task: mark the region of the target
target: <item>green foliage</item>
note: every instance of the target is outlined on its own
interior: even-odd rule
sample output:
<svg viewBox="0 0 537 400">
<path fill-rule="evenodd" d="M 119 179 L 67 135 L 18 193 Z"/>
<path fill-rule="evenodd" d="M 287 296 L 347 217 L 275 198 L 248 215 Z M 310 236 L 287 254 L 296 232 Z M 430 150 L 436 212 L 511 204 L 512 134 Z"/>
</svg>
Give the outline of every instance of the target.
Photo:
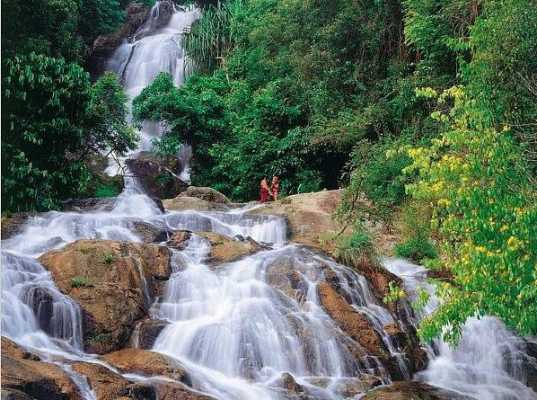
<svg viewBox="0 0 537 400">
<path fill-rule="evenodd" d="M 335 255 L 337 259 L 347 265 L 357 265 L 362 261 L 376 263 L 377 257 L 376 251 L 373 243 L 373 239 L 371 235 L 362 224 L 356 222 L 352 234 L 341 237 L 336 246 Z"/>
<path fill-rule="evenodd" d="M 113 76 L 107 75 L 92 87 L 87 73 L 79 66 L 65 61 L 31 53 L 32 55 L 3 59 L 2 90 L 3 101 L 2 116 L 3 146 L 2 151 L 2 187 L 3 209 L 21 211 L 34 209 L 45 210 L 59 206 L 60 200 L 76 196 L 87 189 L 91 175 L 84 161 L 91 153 L 110 148 L 122 153 L 134 145 L 132 130 L 123 123 L 125 108 L 119 104 L 125 99 L 121 88 Z"/>
<path fill-rule="evenodd" d="M 116 186 L 110 185 L 100 185 L 96 188 L 95 192 L 94 197 L 101 198 L 105 198 L 119 196 L 120 192 Z"/>
<path fill-rule="evenodd" d="M 233 44 L 233 30 L 231 23 L 233 20 L 233 13 L 237 14 L 241 9 L 242 1 L 239 0 L 226 3 L 219 2 L 215 5 L 210 4 L 205 8 L 201 17 L 192 25 L 191 30 L 184 35 L 184 45 L 189 55 L 189 60 L 197 71 L 210 72 L 214 70 L 218 65 L 222 65 Z"/>
<path fill-rule="evenodd" d="M 33 52 L 54 57 L 62 57 L 69 61 L 82 63 L 87 48 L 91 46 L 95 38 L 99 35 L 109 33 L 117 29 L 122 22 L 124 17 L 119 2 L 115 0 L 37 0 L 29 2 L 12 0 L 4 0 L 2 4 L 2 56 L 7 57 L 12 57 L 16 55 L 26 55 Z"/>
<path fill-rule="evenodd" d="M 396 245 L 394 250 L 396 255 L 400 257 L 407 258 L 411 259 L 419 263 L 422 259 L 427 258 L 433 259 L 437 257 L 437 253 L 432 243 L 427 238 L 419 237 L 415 237 L 404 240 L 404 242 Z"/>
<path fill-rule="evenodd" d="M 388 304 L 390 303 L 394 303 L 406 297 L 406 292 L 393 281 L 390 281 L 388 285 L 388 293 L 384 296 L 383 301 Z"/>
<path fill-rule="evenodd" d="M 103 262 L 108 265 L 111 265 L 115 260 L 115 258 L 113 254 L 109 253 L 103 256 Z"/>
<path fill-rule="evenodd" d="M 436 259 L 438 255 L 436 250 L 430 239 L 431 235 L 431 209 L 423 204 L 416 202 L 406 202 L 402 208 L 396 224 L 397 229 L 401 237 L 403 238 L 403 242 L 396 245 L 394 250 L 396 255 L 401 257 L 410 259 L 416 262 L 421 263 L 425 259 Z"/>
<path fill-rule="evenodd" d="M 97 343 L 105 343 L 110 341 L 111 339 L 112 341 L 112 334 L 108 333 L 100 333 L 95 335 L 95 334 L 90 336 L 88 339 L 90 342 Z"/>
<path fill-rule="evenodd" d="M 139 119 L 165 120 L 171 129 L 158 147 L 170 153 L 183 140 L 190 140 L 194 148 L 194 179 L 196 184 L 210 185 L 238 200 L 249 200 L 258 196 L 258 183 L 264 175 L 276 174 L 282 176 L 282 190 L 288 194 L 338 186 L 338 180 L 354 143 L 365 136 L 374 140 L 384 133 L 398 130 L 398 124 L 388 122 L 388 116 L 395 112 L 398 118 L 408 118 L 408 107 L 402 97 L 386 96 L 387 92 L 399 93 L 397 79 L 388 79 L 389 69 L 399 76 L 405 68 L 397 68 L 402 42 L 399 3 L 370 1 L 358 8 L 352 0 L 340 0 L 330 3 L 264 0 L 240 1 L 228 1 L 218 7 L 207 7 L 202 18 L 187 36 L 187 49 L 199 71 L 208 72 L 208 76 L 194 75 L 181 89 L 173 89 L 169 83 L 158 80 L 135 101 L 135 113 Z M 211 73 L 218 64 L 220 68 Z"/>
<path fill-rule="evenodd" d="M 454 100 L 454 106 L 447 114 L 437 115 L 446 125 L 446 131 L 428 147 L 413 148 L 409 152 L 413 159 L 411 170 L 419 173 L 420 179 L 408 187 L 415 200 L 433 205 L 433 227 L 443 243 L 448 265 L 454 276 L 454 284 L 441 284 L 439 293 L 444 302 L 434 315 L 423 322 L 421 334 L 428 339 L 443 332 L 448 340 L 457 340 L 462 326 L 469 316 L 495 315 L 503 319 L 507 325 L 523 334 L 535 334 L 537 330 L 537 215 L 535 186 L 531 182 L 526 165 L 521 156 L 521 148 L 516 145 L 508 128 L 501 131 L 485 127 L 483 113 L 474 111 L 474 104 L 460 88 L 454 88 L 439 98 L 442 102 L 448 96 Z"/>
<path fill-rule="evenodd" d="M 127 97 L 117 77 L 114 73 L 108 72 L 101 76 L 97 81 L 90 89 L 90 97 L 87 109 L 89 119 L 88 123 L 90 131 L 87 143 L 91 150 L 97 153 L 106 150 L 113 151 L 119 156 L 123 155 L 131 149 L 135 148 L 138 138 L 133 128 L 126 122 L 127 108 Z"/>
<path fill-rule="evenodd" d="M 86 287 L 90 287 L 91 285 L 88 278 L 80 276 L 76 276 L 71 279 L 71 287 L 75 288 Z"/>
<path fill-rule="evenodd" d="M 119 0 L 83 0 L 81 5 L 78 32 L 86 43 L 91 46 L 96 36 L 113 32 L 118 29 L 124 18 L 124 14 Z"/>
</svg>

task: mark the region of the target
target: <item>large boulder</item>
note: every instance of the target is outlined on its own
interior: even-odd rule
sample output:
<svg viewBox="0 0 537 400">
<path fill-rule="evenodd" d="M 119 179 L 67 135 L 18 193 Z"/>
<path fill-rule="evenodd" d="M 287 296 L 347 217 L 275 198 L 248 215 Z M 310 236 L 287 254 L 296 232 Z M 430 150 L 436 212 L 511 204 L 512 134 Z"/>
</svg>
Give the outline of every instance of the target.
<svg viewBox="0 0 537 400">
<path fill-rule="evenodd" d="M 156 392 L 156 398 L 159 400 L 216 400 L 215 398 L 198 392 L 193 391 L 181 384 L 169 382 L 170 383 L 162 383 L 154 382 L 153 386 Z"/>
<path fill-rule="evenodd" d="M 126 163 L 133 175 L 137 177 L 142 186 L 149 195 L 162 199 L 175 197 L 189 186 L 179 178 L 182 166 L 177 158 L 172 157 L 168 158 L 164 158 L 149 152 L 141 152 L 137 158 L 127 160 Z"/>
<path fill-rule="evenodd" d="M 333 190 L 311 193 L 299 194 L 287 197 L 281 200 L 274 202 L 266 203 L 261 207 L 255 208 L 248 213 L 255 214 L 276 215 L 285 217 L 288 222 L 288 227 L 290 235 L 289 240 L 307 245 L 325 249 L 324 246 L 325 240 L 330 234 L 334 234 L 341 230 L 342 226 L 334 219 L 333 214 L 341 202 L 342 190 Z"/>
<path fill-rule="evenodd" d="M 122 373 L 131 373 L 149 376 L 164 376 L 173 380 L 183 382 L 187 384 L 191 383 L 189 378 L 184 368 L 178 361 L 159 353 L 141 349 L 129 348 L 104 355 L 103 358 L 106 362 L 116 368 Z"/>
<path fill-rule="evenodd" d="M 231 262 L 252 254 L 263 249 L 265 247 L 259 244 L 252 239 L 248 238 L 242 240 L 229 238 L 228 236 L 223 235 L 212 232 L 198 232 L 197 234 L 210 242 L 211 247 L 207 262 L 214 265 Z"/>
<path fill-rule="evenodd" d="M 229 199 L 223 194 L 219 192 L 214 189 L 207 187 L 203 187 L 189 186 L 184 192 L 179 195 L 181 197 L 191 197 L 201 199 L 212 203 L 227 204 L 231 203 Z"/>
<path fill-rule="evenodd" d="M 2 337 L 1 342 L 2 347 L 1 366 L 2 398 L 21 399 L 29 398 L 57 400 L 77 400 L 82 398 L 77 387 L 70 378 L 65 371 L 56 365 L 49 363 L 39 361 L 38 357 L 25 351 L 9 339 Z"/>
<path fill-rule="evenodd" d="M 131 229 L 135 231 L 144 243 L 156 243 L 165 242 L 171 236 L 172 232 L 164 228 L 160 228 L 152 224 L 146 222 L 140 221 L 133 221 L 130 225 Z"/>
<path fill-rule="evenodd" d="M 156 399 L 155 390 L 150 384 L 140 384 L 134 383 L 119 374 L 104 366 L 99 364 L 83 362 L 76 362 L 71 365 L 72 370 L 77 373 L 86 377 L 88 384 L 95 394 L 98 400 L 105 400 L 130 399 L 134 400 L 145 399 Z"/>
<path fill-rule="evenodd" d="M 214 266 L 215 265 L 231 262 L 252 254 L 265 248 L 267 248 L 250 238 L 244 239 L 234 239 L 224 235 L 212 232 L 196 232 L 195 234 L 205 239 L 209 242 L 211 247 L 206 262 Z M 186 246 L 193 233 L 186 230 L 180 230 L 173 233 L 167 243 L 168 246 L 182 251 Z"/>
<path fill-rule="evenodd" d="M 83 314 L 83 328 L 85 348 L 88 351 L 100 354 L 109 352 L 123 347 L 130 337 L 135 323 L 147 316 L 147 310 L 151 303 L 151 295 L 160 292 L 159 288 L 171 274 L 169 249 L 158 245 L 96 240 L 79 240 L 59 250 L 53 250 L 41 256 L 39 260 L 51 273 L 53 279 L 60 290 L 71 297 L 80 304 Z"/>
<path fill-rule="evenodd" d="M 370 354 L 379 357 L 386 358 L 386 350 L 382 341 L 365 316 L 352 307 L 339 293 L 326 282 L 321 282 L 318 286 L 319 299 L 323 307 L 344 333 L 357 342 Z"/>
<path fill-rule="evenodd" d="M 115 205 L 116 197 L 109 197 L 105 198 L 94 198 L 74 199 L 63 202 L 63 211 L 84 212 L 107 211 L 111 211 Z"/>
<path fill-rule="evenodd" d="M 141 383 L 135 383 L 105 367 L 98 364 L 78 362 L 71 365 L 74 371 L 87 377 L 88 384 L 95 393 L 98 400 L 128 400 L 126 399 L 138 400 L 214 400 L 214 398 L 193 391 L 184 384 L 164 379 L 151 378 Z M 122 360 L 124 355 L 115 355 L 112 353 L 110 358 L 114 361 L 118 361 L 118 365 L 122 371 L 140 371 L 139 367 L 146 370 L 143 364 L 144 357 L 138 358 L 134 365 L 137 367 L 130 370 L 128 359 Z M 151 355 L 148 360 L 148 365 L 153 365 L 154 359 Z"/>
<path fill-rule="evenodd" d="M 126 14 L 125 23 L 116 32 L 106 35 L 101 35 L 96 38 L 93 44 L 87 59 L 87 67 L 93 77 L 97 77 L 101 75 L 105 72 L 106 62 L 117 48 L 124 40 L 133 36 L 142 26 L 149 16 L 149 7 L 141 3 L 134 2 L 129 4 L 126 10 Z"/>
<path fill-rule="evenodd" d="M 470 398 L 448 390 L 437 388 L 421 382 L 405 381 L 400 382 L 395 382 L 390 385 L 377 388 L 370 391 L 363 397 L 360 399 L 367 400 L 470 400 Z"/>
<path fill-rule="evenodd" d="M 217 203 L 208 201 L 201 198 L 195 197 L 178 195 L 177 197 L 163 200 L 162 202 L 165 209 L 171 211 L 226 211 L 229 209 L 227 205 L 223 203 Z"/>
</svg>

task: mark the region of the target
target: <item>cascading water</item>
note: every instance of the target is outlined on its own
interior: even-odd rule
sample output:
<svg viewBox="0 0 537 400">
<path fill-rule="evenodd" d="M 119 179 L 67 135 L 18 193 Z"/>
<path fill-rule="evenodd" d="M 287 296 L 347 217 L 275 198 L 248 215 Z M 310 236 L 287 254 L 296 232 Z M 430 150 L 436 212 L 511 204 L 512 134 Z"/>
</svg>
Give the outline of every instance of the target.
<svg viewBox="0 0 537 400">
<path fill-rule="evenodd" d="M 528 382 L 524 364 L 529 362 L 537 366 L 537 361 L 525 353 L 525 340 L 508 331 L 502 322 L 493 317 L 485 317 L 480 319 L 472 318 L 464 326 L 460 342 L 455 349 L 442 341 L 436 341 L 437 353 L 426 370 L 418 374 L 418 378 L 436 386 L 452 390 L 475 399 L 500 400 L 533 400 L 537 398 L 537 394 L 521 382 Z M 426 281 L 426 269 L 402 260 L 387 259 L 384 263 L 385 267 L 393 273 L 401 277 L 412 300 L 415 300 L 419 288 L 429 293 L 430 298 L 423 311 L 424 315 L 430 314 L 439 304 L 434 287 Z"/>
<path fill-rule="evenodd" d="M 184 211 L 163 213 L 144 192 L 133 177 L 126 176 L 124 192 L 112 202 L 87 212 L 50 212 L 30 219 L 19 234 L 2 242 L 2 261 L 4 277 L 2 284 L 2 333 L 24 347 L 61 366 L 72 378 L 84 399 L 96 398 L 85 378 L 71 371 L 69 360 L 104 363 L 83 352 L 80 307 L 57 289 L 50 275 L 36 259 L 41 254 L 80 239 L 100 239 L 142 242 L 134 223 L 141 222 L 166 231 L 185 229 L 195 232 L 208 231 L 239 239 L 249 237 L 266 245 L 266 249 L 238 261 L 212 266 L 207 258 L 211 244 L 200 235 L 192 234 L 184 251 L 172 250 L 172 274 L 164 294 L 151 308 L 152 318 L 168 320 L 169 324 L 158 336 L 153 349 L 178 359 L 186 368 L 194 388 L 220 399 L 246 400 L 290 398 L 280 385 L 283 374 L 291 374 L 311 399 L 340 399 L 352 397 L 344 388 L 373 373 L 382 383 L 391 383 L 391 374 L 380 358 L 370 354 L 341 330 L 322 306 L 318 290 L 320 285 L 330 277 L 338 282 L 338 291 L 354 309 L 367 317 L 401 376 L 410 379 L 409 363 L 398 344 L 392 340 L 384 327 L 399 323 L 373 294 L 366 279 L 356 272 L 302 246 L 287 244 L 285 221 L 279 217 L 247 214 L 248 208 L 217 212 Z M 470 322 L 458 349 L 452 351 L 440 342 L 438 355 L 419 377 L 432 384 L 468 394 L 480 400 L 532 399 L 535 393 L 523 385 L 518 360 L 523 353 L 520 340 L 508 332 L 494 318 Z M 184 57 L 180 42 L 181 33 L 196 17 L 197 11 L 175 9 L 168 23 L 161 27 L 162 11 L 158 2 L 151 12 L 151 17 L 137 33 L 135 42 L 122 45 L 110 60 L 109 67 L 120 74 L 129 96 L 133 98 L 161 71 L 171 72 L 177 85 L 183 81 Z M 410 293 L 423 283 L 423 271 L 414 266 L 406 271 L 396 262 L 387 262 L 386 266 L 404 279 Z M 161 127 L 145 124 L 140 150 L 146 149 Z M 183 172 L 187 173 L 190 150 L 185 145 L 181 154 Z M 156 378 L 127 375 L 129 379 L 152 381 Z M 356 349 L 360 356 L 350 355 L 349 348 Z M 285 283 L 290 275 L 296 286 Z M 436 306 L 431 302 L 428 311 Z"/>
<path fill-rule="evenodd" d="M 182 35 L 198 16 L 199 12 L 194 8 L 183 10 L 178 8 L 171 2 L 167 3 L 173 7 L 173 11 L 161 11 L 162 2 L 158 0 L 150 12 L 150 16 L 144 24 L 134 35 L 134 42 L 125 41 L 115 52 L 107 64 L 107 69 L 116 73 L 120 77 L 126 93 L 130 101 L 140 94 L 142 90 L 150 84 L 160 72 L 170 73 L 176 86 L 180 86 L 184 82 L 187 65 L 184 50 L 182 46 Z M 160 122 L 144 121 L 139 132 L 140 142 L 138 147 L 130 156 L 140 151 L 152 150 L 153 140 L 161 136 L 166 130 L 166 126 Z M 183 169 L 182 179 L 187 183 L 190 179 L 189 165 L 191 154 L 188 146 L 184 146 L 182 151 L 179 155 Z M 107 171 L 111 175 L 115 175 L 124 167 L 121 158 L 119 164 L 112 159 Z M 166 24 L 162 23 L 170 18 Z M 127 119 L 131 120 L 130 114 Z"/>
</svg>

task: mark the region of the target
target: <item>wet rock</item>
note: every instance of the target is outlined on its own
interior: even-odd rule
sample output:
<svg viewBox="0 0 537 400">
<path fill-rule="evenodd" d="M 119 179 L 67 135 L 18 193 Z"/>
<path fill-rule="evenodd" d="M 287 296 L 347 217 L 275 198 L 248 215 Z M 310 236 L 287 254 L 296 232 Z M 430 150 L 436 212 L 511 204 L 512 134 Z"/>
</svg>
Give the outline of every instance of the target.
<svg viewBox="0 0 537 400">
<path fill-rule="evenodd" d="M 44 331 L 50 334 L 53 334 L 53 328 L 51 325 L 51 319 L 53 314 L 54 302 L 52 295 L 48 291 L 47 289 L 39 286 L 31 286 L 25 294 L 25 302 L 34 312 L 35 316 L 40 328 Z"/>
<path fill-rule="evenodd" d="M 151 351 L 141 349 L 129 348 L 104 355 L 103 358 L 106 362 L 113 366 L 123 373 L 134 373 L 149 376 L 153 376 L 157 375 L 165 377 L 188 384 L 191 384 L 190 379 L 183 366 L 178 362 L 167 356 Z"/>
<path fill-rule="evenodd" d="M 185 211 L 189 210 L 198 211 L 225 211 L 229 209 L 225 204 L 221 203 L 213 203 L 196 197 L 184 196 L 180 195 L 174 198 L 163 200 L 163 205 L 166 210 L 177 211 Z"/>
<path fill-rule="evenodd" d="M 311 378 L 307 381 L 313 385 L 323 388 L 327 388 L 329 386 L 332 391 L 343 398 L 355 398 L 373 388 L 382 384 L 382 381 L 376 376 L 368 374 L 362 374 L 356 378 L 336 378 L 335 380 L 330 378 Z"/>
<path fill-rule="evenodd" d="M 372 288 L 378 300 L 382 302 L 384 297 L 389 293 L 389 285 L 391 281 L 399 287 L 404 287 L 401 279 L 381 266 L 381 265 L 367 259 L 362 259 L 348 266 L 357 271 L 366 278 L 369 284 Z"/>
<path fill-rule="evenodd" d="M 251 239 L 241 241 L 230 238 L 226 236 L 211 232 L 197 232 L 196 234 L 208 240 L 212 246 L 207 260 L 210 264 L 215 265 L 231 262 L 252 254 L 265 248 L 253 240 Z"/>
<path fill-rule="evenodd" d="M 177 158 L 172 157 L 166 159 L 149 152 L 141 152 L 136 159 L 128 159 L 126 163 L 133 175 L 137 177 L 144 190 L 152 196 L 161 199 L 175 197 L 189 186 L 177 176 L 181 171 L 181 166 Z"/>
<path fill-rule="evenodd" d="M 293 394 L 297 394 L 304 393 L 304 388 L 296 382 L 294 378 L 291 374 L 287 373 L 282 373 L 280 377 L 277 382 L 277 386 L 279 386 L 286 390 L 289 393 Z"/>
<path fill-rule="evenodd" d="M 65 201 L 63 204 L 63 211 L 83 212 L 98 211 L 110 211 L 113 209 L 116 199 L 115 197 L 110 197 L 106 198 L 94 198 L 76 199 Z"/>
<path fill-rule="evenodd" d="M 158 336 L 162 331 L 169 323 L 163 320 L 156 320 L 148 319 L 137 323 L 134 330 L 130 341 L 132 347 L 143 349 L 151 349 L 153 346 Z"/>
<path fill-rule="evenodd" d="M 168 230 L 160 228 L 152 224 L 146 222 L 138 221 L 134 221 L 132 224 L 132 228 L 138 235 L 144 243 L 159 243 L 167 241 L 171 237 L 172 232 Z"/>
<path fill-rule="evenodd" d="M 74 371 L 86 377 L 90 387 L 95 393 L 98 400 L 134 399 L 138 400 L 145 399 L 152 399 L 156 400 L 155 390 L 150 385 L 133 383 L 122 376 L 101 365 L 97 364 L 81 362 L 76 362 L 71 366 Z"/>
<path fill-rule="evenodd" d="M 537 340 L 533 339 L 526 339 L 525 344 L 524 355 L 522 361 L 522 368 L 525 372 L 526 378 L 526 385 L 531 388 L 537 393 Z"/>
<path fill-rule="evenodd" d="M 470 400 L 470 398 L 451 391 L 434 387 L 420 382 L 404 381 L 402 382 L 395 382 L 388 386 L 384 386 L 374 389 L 366 394 L 362 399 L 367 400 Z"/>
<path fill-rule="evenodd" d="M 282 292 L 287 296 L 296 300 L 300 304 L 302 304 L 306 297 L 307 291 L 307 284 L 304 280 L 300 272 L 297 270 L 292 257 L 279 257 L 266 267 L 266 282 L 272 287 Z"/>
<path fill-rule="evenodd" d="M 59 367 L 53 364 L 39 361 L 37 356 L 31 355 L 18 346 L 18 345 L 6 338 L 2 337 L 1 375 L 2 387 L 2 392 L 6 391 L 9 396 L 14 399 L 22 399 L 31 398 L 56 400 L 81 399 L 80 394 L 76 386 L 65 372 Z"/>
<path fill-rule="evenodd" d="M 216 400 L 215 398 L 207 395 L 196 392 L 191 389 L 184 386 L 178 383 L 158 383 L 154 382 L 153 386 L 156 392 L 158 400 Z"/>
<path fill-rule="evenodd" d="M 135 322 L 147 317 L 147 310 L 151 302 L 151 295 L 158 291 L 158 285 L 164 282 L 171 274 L 169 249 L 158 245 L 96 240 L 81 240 L 70 244 L 59 250 L 53 250 L 41 256 L 39 260 L 51 273 L 53 279 L 60 290 L 71 297 L 80 304 L 83 315 L 83 330 L 86 351 L 100 354 L 109 352 L 123 347 L 131 335 Z"/>
<path fill-rule="evenodd" d="M 103 74 L 105 71 L 106 62 L 118 46 L 126 39 L 133 36 L 136 31 L 143 25 L 149 15 L 149 7 L 141 3 L 134 2 L 129 4 L 126 10 L 126 15 L 125 22 L 119 30 L 111 34 L 98 36 L 95 40 L 88 56 L 87 66 L 93 78 L 95 78 Z"/>
<path fill-rule="evenodd" d="M 401 347 L 405 346 L 406 342 L 406 337 L 405 333 L 401 331 L 400 327 L 399 327 L 396 322 L 391 324 L 387 325 L 383 328 L 387 335 L 391 338 L 393 342 L 396 346 Z"/>
<path fill-rule="evenodd" d="M 174 4 L 172 0 L 161 0 L 158 5 L 157 9 L 152 10 L 152 14 L 149 15 L 144 24 L 140 29 L 138 29 L 134 35 L 134 39 L 137 40 L 154 33 L 158 30 L 167 26 L 174 12 Z"/>
<path fill-rule="evenodd" d="M 8 216 L 1 216 L 1 240 L 9 239 L 11 237 L 21 232 L 23 227 L 29 220 L 37 215 L 37 213 L 29 212 L 23 212 L 19 213 L 15 213 Z"/>
<path fill-rule="evenodd" d="M 6 390 L 2 389 L 0 392 L 0 398 L 3 400 L 34 400 L 34 398 L 30 396 L 23 392 L 21 392 L 17 390 Z"/>
<path fill-rule="evenodd" d="M 192 232 L 187 230 L 181 230 L 173 232 L 166 244 L 168 246 L 178 250 L 183 250 L 186 246 L 192 235 Z"/>
<path fill-rule="evenodd" d="M 189 186 L 184 192 L 179 195 L 179 197 L 188 197 L 197 198 L 208 202 L 215 203 L 226 204 L 230 204 L 230 200 L 223 194 L 211 188 L 207 187 L 203 187 Z"/>
<path fill-rule="evenodd" d="M 385 357 L 386 353 L 384 346 L 380 338 L 367 319 L 355 309 L 339 294 L 326 282 L 323 282 L 318 285 L 318 292 L 321 305 L 340 328 L 344 332 L 363 347 L 371 354 L 376 356 Z"/>
<path fill-rule="evenodd" d="M 1 338 L 1 351 L 3 355 L 16 359 L 23 359 L 35 361 L 40 361 L 40 358 L 36 355 L 32 353 L 25 350 L 13 341 L 3 336 Z"/>
</svg>

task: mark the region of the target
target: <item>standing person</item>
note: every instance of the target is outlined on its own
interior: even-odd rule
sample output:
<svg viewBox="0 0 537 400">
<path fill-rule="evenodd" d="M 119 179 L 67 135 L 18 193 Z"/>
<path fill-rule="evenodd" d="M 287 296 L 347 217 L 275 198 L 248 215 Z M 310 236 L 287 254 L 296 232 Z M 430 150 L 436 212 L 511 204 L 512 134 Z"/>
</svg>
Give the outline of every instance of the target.
<svg viewBox="0 0 537 400">
<path fill-rule="evenodd" d="M 271 189 L 273 200 L 276 201 L 278 200 L 279 188 L 280 184 L 280 180 L 278 176 L 273 176 L 270 190 Z"/>
<path fill-rule="evenodd" d="M 263 203 L 267 202 L 272 194 L 267 181 L 266 177 L 263 177 L 263 178 L 260 183 L 260 202 Z"/>
</svg>

